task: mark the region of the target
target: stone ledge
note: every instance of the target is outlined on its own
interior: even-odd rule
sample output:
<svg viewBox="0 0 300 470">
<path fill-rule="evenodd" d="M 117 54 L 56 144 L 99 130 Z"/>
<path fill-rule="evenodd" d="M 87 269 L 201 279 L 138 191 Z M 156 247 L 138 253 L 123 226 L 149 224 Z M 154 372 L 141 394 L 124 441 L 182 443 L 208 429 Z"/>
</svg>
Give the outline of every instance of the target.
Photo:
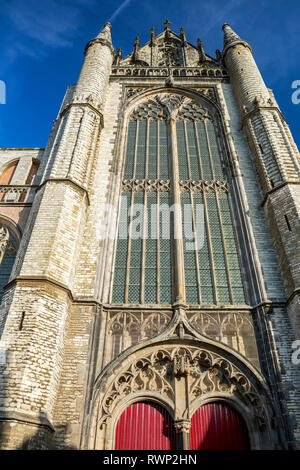
<svg viewBox="0 0 300 470">
<path fill-rule="evenodd" d="M 6 412 L 0 411 L 0 421 L 17 421 L 23 424 L 29 425 L 33 425 L 47 427 L 51 432 L 55 432 L 55 429 L 47 417 L 47 416 L 41 413 L 40 415 L 35 417 L 27 414 L 16 411 L 12 411 Z"/>
</svg>

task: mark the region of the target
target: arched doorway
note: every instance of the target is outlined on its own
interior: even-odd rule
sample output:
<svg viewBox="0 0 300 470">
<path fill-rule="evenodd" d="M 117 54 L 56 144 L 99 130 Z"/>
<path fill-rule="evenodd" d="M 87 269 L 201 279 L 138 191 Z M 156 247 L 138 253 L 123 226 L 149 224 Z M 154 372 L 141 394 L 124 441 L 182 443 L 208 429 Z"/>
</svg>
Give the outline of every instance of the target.
<svg viewBox="0 0 300 470">
<path fill-rule="evenodd" d="M 249 449 L 249 443 L 247 429 L 243 419 L 233 408 L 224 403 L 218 402 L 203 404 L 193 415 L 191 421 L 191 426 L 189 438 L 190 442 L 190 450 L 244 450 Z"/>
<path fill-rule="evenodd" d="M 173 420 L 167 410 L 160 405 L 156 403 L 148 401 L 134 403 L 124 410 L 117 423 L 115 437 L 115 450 L 168 450 L 175 449 L 175 432 Z"/>
</svg>

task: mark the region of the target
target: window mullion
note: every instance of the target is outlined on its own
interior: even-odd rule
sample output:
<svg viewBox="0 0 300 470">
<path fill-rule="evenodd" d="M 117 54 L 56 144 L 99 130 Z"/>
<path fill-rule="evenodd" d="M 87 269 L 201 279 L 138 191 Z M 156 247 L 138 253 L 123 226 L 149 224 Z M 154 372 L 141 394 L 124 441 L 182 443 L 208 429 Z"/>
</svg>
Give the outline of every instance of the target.
<svg viewBox="0 0 300 470">
<path fill-rule="evenodd" d="M 183 246 L 182 225 L 181 202 L 180 192 L 179 179 L 178 154 L 177 147 L 176 122 L 174 119 L 170 118 L 169 121 L 170 149 L 171 153 L 170 156 L 172 181 L 171 185 L 172 191 L 173 202 L 175 206 L 173 221 L 174 221 L 173 233 L 177 235 L 177 237 L 174 236 L 174 248 L 175 246 L 174 255 L 174 265 L 175 283 L 174 287 L 175 293 L 175 302 L 185 302 L 185 287 L 184 264 L 184 253 Z"/>
</svg>

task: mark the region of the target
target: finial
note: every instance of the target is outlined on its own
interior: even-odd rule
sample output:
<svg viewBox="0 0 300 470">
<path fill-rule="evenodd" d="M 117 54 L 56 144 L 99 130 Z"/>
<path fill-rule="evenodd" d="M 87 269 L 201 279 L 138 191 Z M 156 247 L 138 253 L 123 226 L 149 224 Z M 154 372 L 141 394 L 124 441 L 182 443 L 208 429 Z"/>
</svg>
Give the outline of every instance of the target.
<svg viewBox="0 0 300 470">
<path fill-rule="evenodd" d="M 165 28 L 164 29 L 169 31 L 170 30 L 170 26 L 171 24 L 167 18 L 165 22 L 164 21 Z"/>
</svg>

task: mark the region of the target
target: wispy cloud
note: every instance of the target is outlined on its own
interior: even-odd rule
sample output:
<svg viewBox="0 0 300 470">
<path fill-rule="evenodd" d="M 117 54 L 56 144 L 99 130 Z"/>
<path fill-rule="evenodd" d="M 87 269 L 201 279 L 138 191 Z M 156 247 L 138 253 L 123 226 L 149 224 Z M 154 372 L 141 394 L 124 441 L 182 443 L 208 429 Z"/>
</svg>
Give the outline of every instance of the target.
<svg viewBox="0 0 300 470">
<path fill-rule="evenodd" d="M 125 0 L 115 11 L 111 16 L 108 21 L 111 22 L 115 20 L 116 18 L 123 10 L 125 8 L 133 1 L 131 0 Z"/>
<path fill-rule="evenodd" d="M 201 37 L 205 37 L 207 35 L 214 29 L 219 29 L 225 21 L 230 23 L 233 16 L 240 13 L 240 5 L 246 1 L 244 0 L 230 0 L 221 4 L 223 5 L 217 7 L 215 1 L 209 2 L 205 2 L 201 7 L 201 13 L 207 20 L 201 29 Z M 192 25 L 195 25 L 193 29 L 196 27 L 199 28 L 198 24 L 196 25 L 191 16 L 190 21 Z M 193 12 L 190 13 L 193 14 Z"/>
<path fill-rule="evenodd" d="M 40 2 L 36 0 L 11 0 L 2 6 L 2 11 L 6 17 L 13 25 L 16 31 L 24 37 L 35 42 L 38 46 L 38 53 L 30 51 L 30 47 L 22 46 L 21 41 L 15 40 L 14 44 L 15 50 L 14 54 L 17 55 L 18 51 L 32 56 L 37 55 L 43 55 L 45 48 L 71 47 L 74 39 L 78 32 L 79 28 L 82 23 L 82 11 L 95 5 L 95 0 L 66 0 L 62 2 L 61 0 L 49 0 Z"/>
</svg>

